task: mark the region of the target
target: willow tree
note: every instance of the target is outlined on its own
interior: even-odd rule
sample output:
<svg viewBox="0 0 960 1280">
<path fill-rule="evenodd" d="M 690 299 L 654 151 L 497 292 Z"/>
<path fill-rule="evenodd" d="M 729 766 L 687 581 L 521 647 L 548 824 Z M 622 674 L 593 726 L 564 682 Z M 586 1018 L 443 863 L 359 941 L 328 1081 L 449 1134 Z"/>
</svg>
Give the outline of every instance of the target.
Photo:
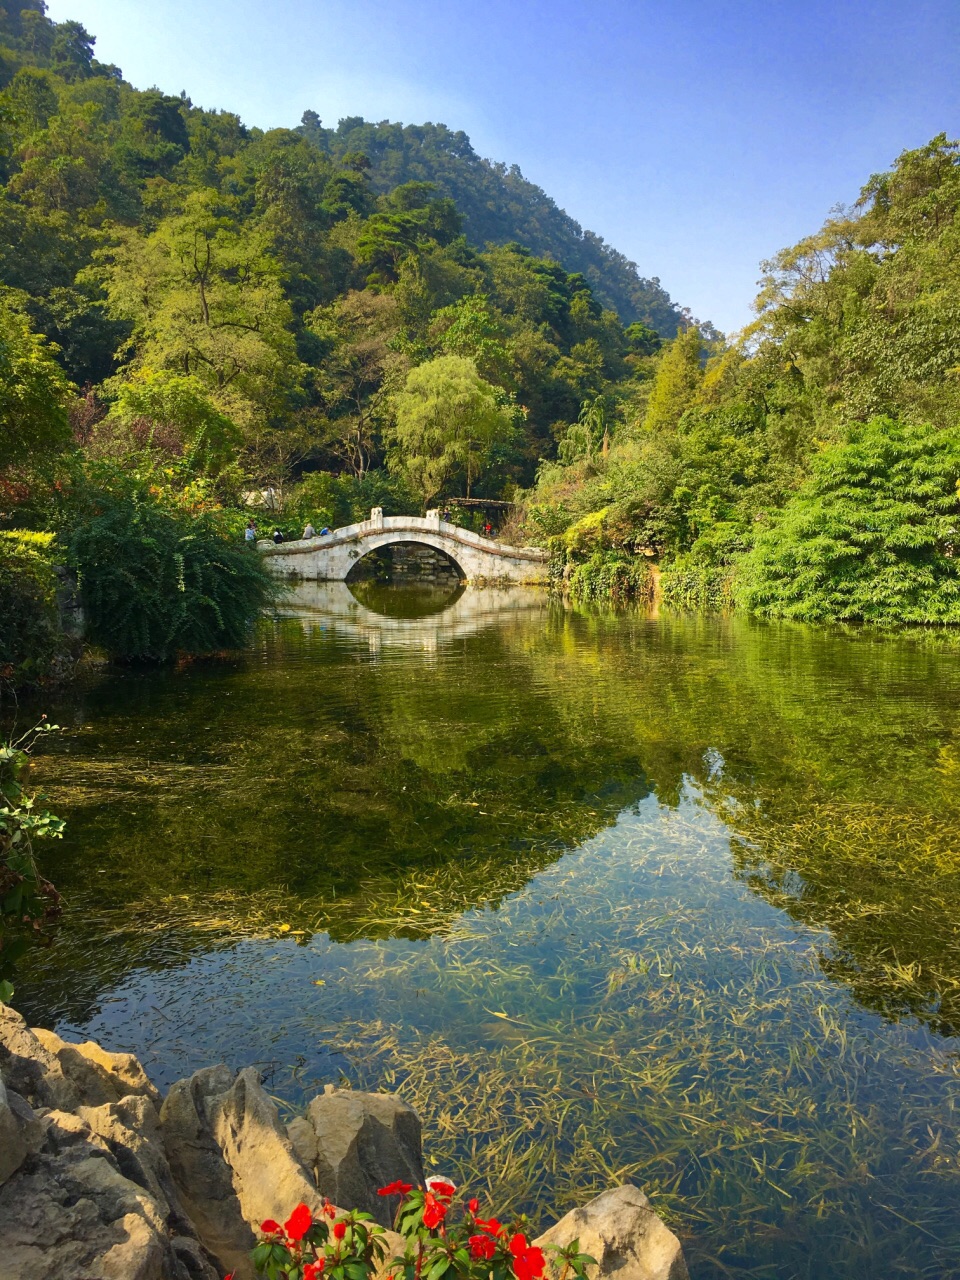
<svg viewBox="0 0 960 1280">
<path fill-rule="evenodd" d="M 403 390 L 394 398 L 395 419 L 387 434 L 393 448 L 390 467 L 403 473 L 427 504 L 455 479 L 462 478 L 467 497 L 491 460 L 495 447 L 508 444 L 514 436 L 513 413 L 503 402 L 503 393 L 480 377 L 473 359 L 449 354 L 417 366 L 408 374 Z"/>
</svg>

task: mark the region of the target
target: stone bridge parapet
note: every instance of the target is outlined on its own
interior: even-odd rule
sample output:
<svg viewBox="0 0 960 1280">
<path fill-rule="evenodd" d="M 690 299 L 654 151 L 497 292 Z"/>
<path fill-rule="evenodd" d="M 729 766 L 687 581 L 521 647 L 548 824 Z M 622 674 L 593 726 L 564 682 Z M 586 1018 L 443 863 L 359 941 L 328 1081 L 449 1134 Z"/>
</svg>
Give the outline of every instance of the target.
<svg viewBox="0 0 960 1280">
<path fill-rule="evenodd" d="M 471 583 L 496 582 L 545 585 L 548 581 L 548 552 L 536 547 L 518 548 L 489 539 L 441 519 L 439 511 L 429 511 L 425 517 L 400 516 L 384 517 L 380 508 L 374 508 L 368 520 L 333 530 L 325 535 L 277 544 L 263 539 L 256 544 L 276 576 L 316 581 L 344 581 L 358 561 L 372 552 L 397 543 L 415 543 L 431 547 L 447 555 L 457 566 L 464 580 Z"/>
</svg>

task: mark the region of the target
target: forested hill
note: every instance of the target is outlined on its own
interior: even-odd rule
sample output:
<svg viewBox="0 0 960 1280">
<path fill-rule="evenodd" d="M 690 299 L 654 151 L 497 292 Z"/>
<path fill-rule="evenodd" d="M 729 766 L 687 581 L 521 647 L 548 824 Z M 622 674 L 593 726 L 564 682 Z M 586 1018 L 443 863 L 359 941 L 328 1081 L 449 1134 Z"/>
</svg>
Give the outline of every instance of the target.
<svg viewBox="0 0 960 1280">
<path fill-rule="evenodd" d="M 636 265 L 568 215 L 541 188 L 525 179 L 519 168 L 479 157 L 466 134 L 441 124 L 405 125 L 391 122 L 370 123 L 357 116 L 341 120 L 335 130 L 324 128 L 315 112 L 306 111 L 300 131 L 338 162 L 350 154 L 363 154 L 370 160 L 369 181 L 380 195 L 410 181 L 432 182 L 441 195 L 452 198 L 462 217 L 466 237 L 475 244 L 520 242 L 536 255 L 559 261 L 568 271 L 583 273 L 600 302 L 617 311 L 626 324 L 639 319 L 670 339 L 686 317 L 656 278 L 643 278 Z"/>
</svg>

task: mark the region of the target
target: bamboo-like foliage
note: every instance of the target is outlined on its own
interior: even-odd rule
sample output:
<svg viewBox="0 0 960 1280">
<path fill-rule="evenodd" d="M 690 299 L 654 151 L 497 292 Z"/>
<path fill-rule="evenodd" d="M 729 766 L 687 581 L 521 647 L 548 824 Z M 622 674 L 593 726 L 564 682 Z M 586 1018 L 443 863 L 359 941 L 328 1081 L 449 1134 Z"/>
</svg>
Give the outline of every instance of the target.
<svg viewBox="0 0 960 1280">
<path fill-rule="evenodd" d="M 69 543 L 70 558 L 77 574 L 90 639 L 115 657 L 168 661 L 179 652 L 202 653 L 241 647 L 248 639 L 252 622 L 272 597 L 272 582 L 258 556 L 228 541 L 209 512 L 192 514 L 169 509 L 135 488 L 120 493 L 104 490 L 92 499 L 90 515 L 78 526 Z"/>
<path fill-rule="evenodd" d="M 811 476 L 768 531 L 761 534 L 744 566 L 743 600 L 757 613 L 809 621 L 822 620 L 955 623 L 960 621 L 960 573 L 955 553 L 960 535 L 960 434 L 954 429 L 936 429 L 877 418 L 854 432 L 846 443 L 827 448 L 814 459 Z"/>
</svg>

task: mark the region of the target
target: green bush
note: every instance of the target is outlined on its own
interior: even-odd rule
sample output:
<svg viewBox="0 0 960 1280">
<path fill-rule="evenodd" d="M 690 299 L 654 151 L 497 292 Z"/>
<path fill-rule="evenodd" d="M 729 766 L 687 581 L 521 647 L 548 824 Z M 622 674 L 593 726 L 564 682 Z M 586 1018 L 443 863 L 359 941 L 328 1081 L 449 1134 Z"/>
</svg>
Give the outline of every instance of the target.
<svg viewBox="0 0 960 1280">
<path fill-rule="evenodd" d="M 335 476 L 331 473 L 321 471 L 308 473 L 294 491 L 288 505 L 291 513 L 302 521 L 311 520 L 318 530 L 322 525 L 334 528 L 368 519 L 371 508 L 382 507 L 385 516 L 411 514 L 420 510 L 419 499 L 411 493 L 404 479 L 382 470 L 371 470 L 362 477 L 347 475 Z"/>
<path fill-rule="evenodd" d="M 232 539 L 212 511 L 189 512 L 166 507 L 148 493 L 133 489 L 122 492 L 101 491 L 88 496 L 89 507 L 70 538 L 69 558 L 76 571 L 90 639 L 115 657 L 168 660 L 180 652 L 195 654 L 240 647 L 247 641 L 254 618 L 275 596 L 274 582 L 259 556 Z"/>
<path fill-rule="evenodd" d="M 664 605 L 679 609 L 700 609 L 717 610 L 731 608 L 734 603 L 734 571 L 732 567 L 690 562 L 684 559 L 663 568 L 660 579 L 661 600 Z"/>
<path fill-rule="evenodd" d="M 54 535 L 17 531 L 0 532 L 0 676 L 0 680 L 11 685 L 30 683 L 49 675 L 63 644 L 63 639 L 56 602 L 57 581 L 50 561 Z"/>
<path fill-rule="evenodd" d="M 811 621 L 960 622 L 960 501 L 960 432 L 876 418 L 853 432 L 847 442 L 827 448 L 814 458 L 811 474 L 770 528 L 759 533 L 752 551 L 744 558 L 738 598 L 757 614 Z"/>
<path fill-rule="evenodd" d="M 578 599 L 597 602 L 608 601 L 618 603 L 652 599 L 653 578 L 648 561 L 638 556 L 630 556 L 624 553 L 597 551 L 591 558 L 574 569 L 569 580 L 569 589 L 572 596 Z"/>
</svg>

